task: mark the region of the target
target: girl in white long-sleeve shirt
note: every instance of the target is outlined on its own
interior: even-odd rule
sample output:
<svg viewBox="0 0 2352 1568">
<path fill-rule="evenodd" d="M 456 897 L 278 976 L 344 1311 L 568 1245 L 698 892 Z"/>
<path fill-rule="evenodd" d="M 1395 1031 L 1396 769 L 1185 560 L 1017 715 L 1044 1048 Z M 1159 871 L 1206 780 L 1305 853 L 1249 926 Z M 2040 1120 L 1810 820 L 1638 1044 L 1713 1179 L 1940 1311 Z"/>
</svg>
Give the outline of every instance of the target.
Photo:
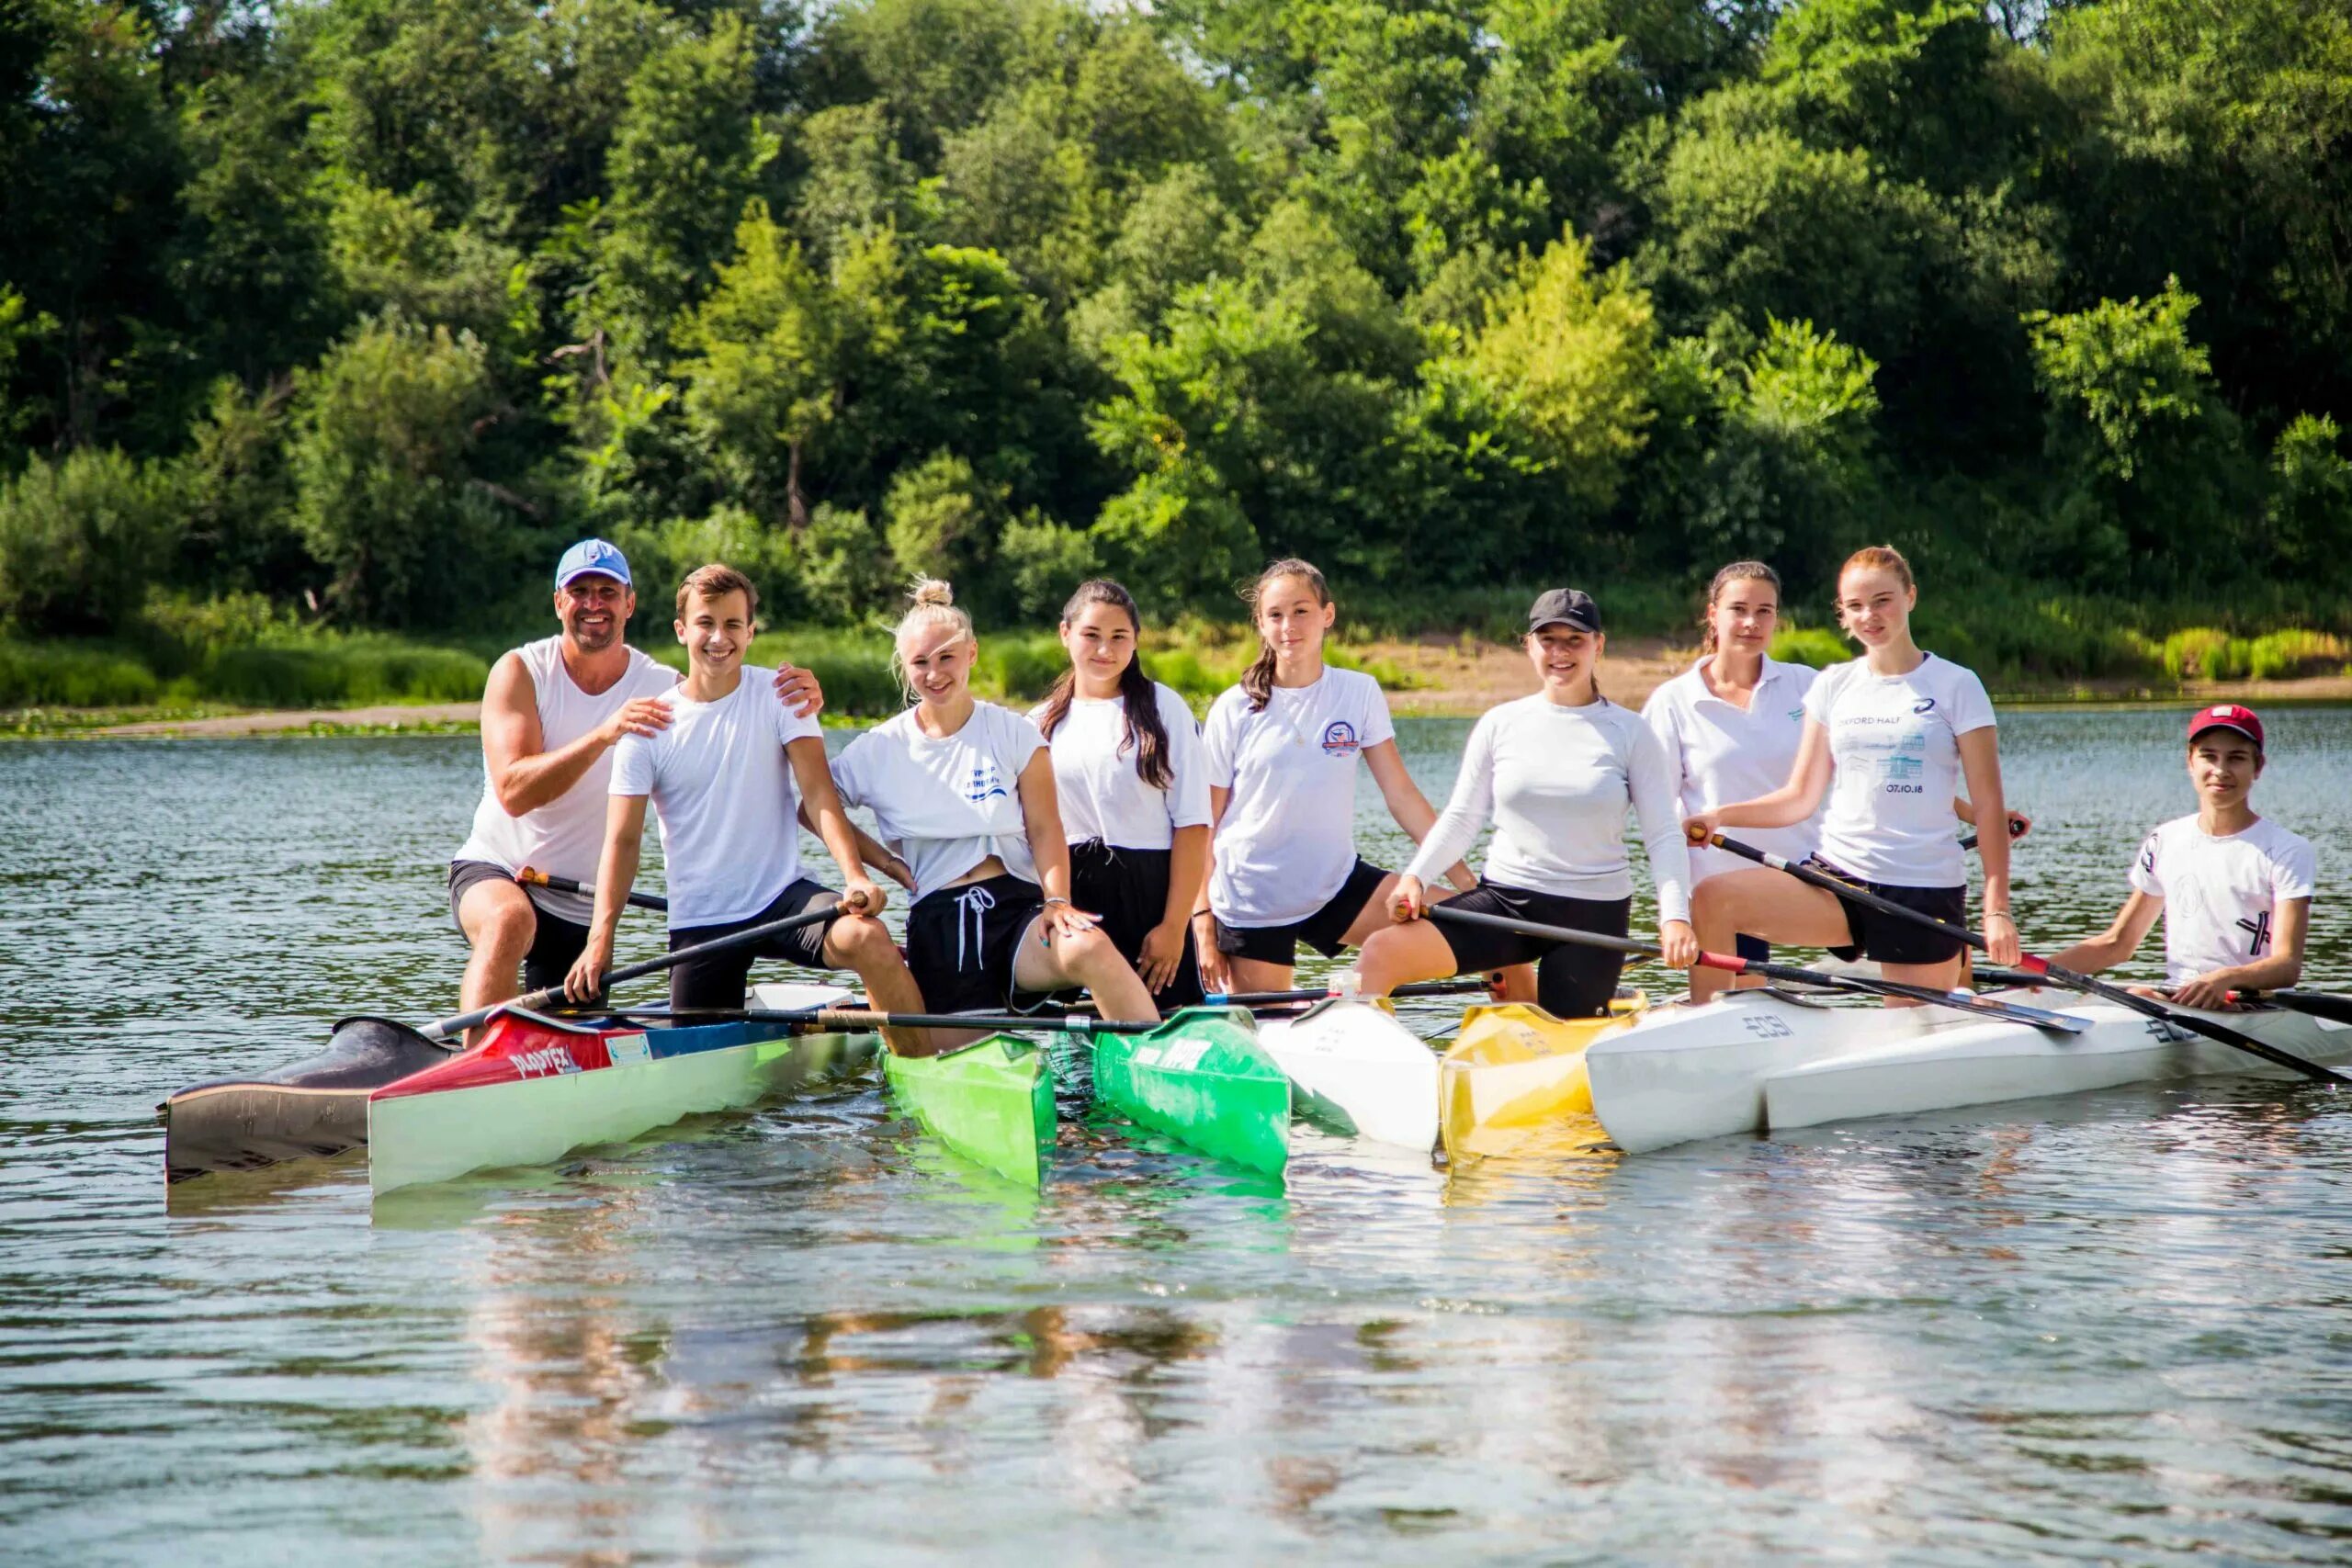
<svg viewBox="0 0 2352 1568">
<path fill-rule="evenodd" d="M 1661 945 L 1668 964 L 1688 968 L 1698 953 L 1689 918 L 1690 874 L 1675 781 L 1658 740 L 1637 715 L 1600 696 L 1594 673 L 1605 646 L 1597 605 L 1579 591 L 1556 589 L 1539 597 L 1532 610 L 1526 648 L 1543 690 L 1489 711 L 1473 730 L 1452 798 L 1394 891 L 1390 910 L 1398 922 L 1366 941 L 1359 967 L 1365 990 L 1382 996 L 1399 984 L 1536 962 L 1539 1003 L 1556 1017 L 1589 1017 L 1607 1011 L 1623 961 L 1615 953 L 1488 930 L 1425 922 L 1427 876 L 1464 853 L 1490 818 L 1498 828 L 1478 887 L 1445 907 L 1623 937 L 1628 931 L 1633 881 L 1622 833 L 1629 808 L 1639 818 L 1657 894 Z"/>
</svg>

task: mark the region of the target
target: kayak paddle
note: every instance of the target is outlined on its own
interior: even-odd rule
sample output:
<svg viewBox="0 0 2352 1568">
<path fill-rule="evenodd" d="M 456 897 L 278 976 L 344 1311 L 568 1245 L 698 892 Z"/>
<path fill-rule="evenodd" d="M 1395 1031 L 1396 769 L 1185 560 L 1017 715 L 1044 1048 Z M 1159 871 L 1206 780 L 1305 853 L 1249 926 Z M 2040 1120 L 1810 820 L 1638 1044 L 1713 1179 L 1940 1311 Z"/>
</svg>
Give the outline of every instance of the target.
<svg viewBox="0 0 2352 1568">
<path fill-rule="evenodd" d="M 1734 974 L 1750 974 L 1771 979 L 1860 994 L 1904 998 L 2059 1032 L 2078 1033 L 2088 1028 L 2088 1021 L 2060 1013 L 1985 998 L 1966 990 L 1945 990 L 1855 976 L 1833 976 L 1804 968 L 1702 952 L 1697 964 Z M 1591 946 L 1652 959 L 1662 955 L 1657 947 L 1623 938 L 1469 911 L 1455 910 L 1442 904 L 1430 906 L 1427 917 L 1457 924 L 1484 926 L 1544 940 Z"/>
<path fill-rule="evenodd" d="M 2289 1053 L 2222 1023 L 2154 1001 L 2118 986 L 2052 964 L 2039 956 L 2025 955 L 2018 966 L 2045 982 L 2108 1000 L 2151 1018 L 2248 1053 L 2312 1079 L 2335 1085 L 2352 1084 L 2352 1078 Z M 1783 873 L 1839 897 L 1933 931 L 1983 952 L 1990 949 L 1980 933 L 1914 910 L 1812 868 L 1716 833 L 1705 840 L 1713 846 Z"/>
<path fill-rule="evenodd" d="M 515 880 L 524 885 L 545 887 L 552 891 L 594 897 L 595 888 L 574 879 L 546 873 L 526 866 L 515 874 Z M 625 901 L 629 906 L 658 911 L 666 911 L 669 906 L 666 898 L 658 895 L 632 890 Z"/>
<path fill-rule="evenodd" d="M 734 949 L 851 912 L 846 906 L 833 905 L 749 928 L 712 941 L 676 950 L 656 958 L 610 970 L 603 977 L 605 987 L 672 968 L 687 960 Z M 560 1003 L 567 996 L 562 987 L 549 987 L 431 1023 L 421 1032 L 429 1039 L 450 1039 L 508 1010 L 542 1010 Z"/>
</svg>

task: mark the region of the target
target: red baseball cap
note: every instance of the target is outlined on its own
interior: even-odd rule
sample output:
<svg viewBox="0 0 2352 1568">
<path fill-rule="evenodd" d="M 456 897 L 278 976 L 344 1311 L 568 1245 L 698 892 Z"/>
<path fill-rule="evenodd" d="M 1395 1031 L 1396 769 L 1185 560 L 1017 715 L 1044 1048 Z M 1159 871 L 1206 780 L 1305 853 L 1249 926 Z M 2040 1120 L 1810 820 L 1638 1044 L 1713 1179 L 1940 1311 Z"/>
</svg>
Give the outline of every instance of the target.
<svg viewBox="0 0 2352 1568">
<path fill-rule="evenodd" d="M 2200 709 L 2192 716 L 2188 726 L 2188 739 L 2192 742 L 2208 729 L 2225 728 L 2240 733 L 2252 740 L 2259 752 L 2267 749 L 2263 724 L 2252 709 L 2241 705 L 2226 704 Z"/>
</svg>

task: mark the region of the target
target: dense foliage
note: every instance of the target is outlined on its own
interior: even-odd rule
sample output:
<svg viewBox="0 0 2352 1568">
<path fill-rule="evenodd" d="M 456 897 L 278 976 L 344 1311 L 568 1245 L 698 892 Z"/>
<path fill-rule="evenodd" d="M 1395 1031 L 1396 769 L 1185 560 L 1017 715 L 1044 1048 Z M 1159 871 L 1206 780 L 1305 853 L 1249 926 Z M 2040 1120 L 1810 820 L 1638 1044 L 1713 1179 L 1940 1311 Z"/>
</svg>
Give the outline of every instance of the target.
<svg viewBox="0 0 2352 1568">
<path fill-rule="evenodd" d="M 308 3 L 24 0 L 0 15 L 0 620 L 26 635 L 114 633 L 215 600 L 341 628 L 470 629 L 514 614 L 564 539 L 594 531 L 622 540 L 657 578 L 717 554 L 758 572 L 776 619 L 848 622 L 876 612 L 910 570 L 948 573 L 989 619 L 1036 615 L 1091 568 L 1118 571 L 1159 609 L 1229 604 L 1230 584 L 1270 553 L 1306 553 L 1355 591 L 1445 610 L 1501 581 L 1688 582 L 1729 555 L 1765 554 L 1817 597 L 1826 566 L 1864 537 L 1893 537 L 1952 582 L 2206 604 L 2202 619 L 2233 626 L 2233 601 L 2341 622 L 2352 562 L 2352 13 L 2329 0 L 2127 0 L 1984 8 L 1956 0 L 1170 0 L 1136 10 L 1057 0 L 317 0 Z"/>
</svg>

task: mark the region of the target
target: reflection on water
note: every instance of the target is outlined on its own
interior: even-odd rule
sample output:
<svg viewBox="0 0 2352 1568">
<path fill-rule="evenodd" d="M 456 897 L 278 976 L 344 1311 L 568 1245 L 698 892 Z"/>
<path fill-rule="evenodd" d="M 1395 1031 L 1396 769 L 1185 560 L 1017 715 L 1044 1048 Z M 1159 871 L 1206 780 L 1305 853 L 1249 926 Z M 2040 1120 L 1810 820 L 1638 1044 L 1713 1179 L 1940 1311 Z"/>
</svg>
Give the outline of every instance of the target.
<svg viewBox="0 0 2352 1568">
<path fill-rule="evenodd" d="M 970 1558 L 1014 1562 L 1260 1561 L 1281 1551 L 1415 1563 L 1496 1555 L 2342 1561 L 2352 1551 L 2351 1113 L 2320 1091 L 2213 1079 L 1616 1157 L 1575 1135 L 1452 1169 L 1301 1128 L 1288 1185 L 1221 1168 L 1091 1110 L 1080 1047 L 1057 1046 L 1066 1120 L 1046 1190 L 1014 1188 L 939 1152 L 862 1082 L 582 1155 L 559 1167 L 401 1191 L 372 1206 L 357 1160 L 163 1188 L 153 1102 L 182 1081 L 270 1066 L 311 1046 L 343 1011 L 444 1012 L 461 957 L 436 874 L 479 786 L 472 741 L 432 739 L 0 748 L 0 870 L 12 911 L 0 1024 L 0 1551 L 12 1561 L 271 1560 L 317 1554 L 413 1562 Z M 2184 808 L 2172 713 L 2007 715 L 2011 791 L 2038 821 L 2018 865 L 2027 935 L 2045 948 L 2105 921 L 2141 829 Z M 2352 712 L 2282 712 L 2263 807 L 2320 842 L 2324 880 L 2346 885 Z M 1421 721 L 1403 733 L 1425 787 L 1442 792 L 1465 725 Z M 2352 982 L 2346 920 L 2322 909 L 2315 981 Z M 1427 1002 L 1406 1016 L 1434 1034 L 1451 1017 Z M 1367 790 L 1366 838 L 1396 853 Z"/>
</svg>

